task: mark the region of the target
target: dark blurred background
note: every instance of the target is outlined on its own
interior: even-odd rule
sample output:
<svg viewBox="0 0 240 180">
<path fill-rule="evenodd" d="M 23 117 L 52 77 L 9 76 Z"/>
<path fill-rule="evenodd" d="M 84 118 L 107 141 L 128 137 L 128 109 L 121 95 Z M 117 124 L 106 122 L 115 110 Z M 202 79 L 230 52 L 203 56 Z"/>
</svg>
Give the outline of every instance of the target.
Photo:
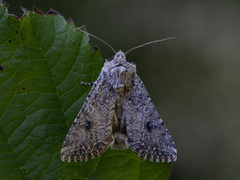
<svg viewBox="0 0 240 180">
<path fill-rule="evenodd" d="M 173 137 L 178 149 L 178 159 L 173 168 L 171 179 L 217 179 L 221 180 L 230 179 L 240 179 L 240 102 L 240 1 L 232 0 L 227 1 L 221 0 L 215 1 L 163 0 L 150 0 L 146 1 L 134 0 L 129 1 L 125 0 L 98 0 L 73 0 L 69 1 L 59 0 L 5 0 L 9 5 L 9 13 L 13 13 L 18 16 L 22 16 L 20 5 L 30 10 L 35 6 L 45 12 L 52 8 L 59 12 L 67 19 L 71 17 L 77 27 L 85 25 L 90 33 L 98 36 L 109 43 L 117 50 L 121 49 L 125 51 L 132 47 L 148 41 L 174 36 L 176 39 L 148 46 L 131 52 L 128 56 L 128 60 L 137 64 L 138 73 L 144 82 L 157 109 Z M 103 59 L 109 58 L 114 54 L 111 50 L 100 42 L 91 38 L 92 46 L 96 45 L 100 48 Z"/>
</svg>

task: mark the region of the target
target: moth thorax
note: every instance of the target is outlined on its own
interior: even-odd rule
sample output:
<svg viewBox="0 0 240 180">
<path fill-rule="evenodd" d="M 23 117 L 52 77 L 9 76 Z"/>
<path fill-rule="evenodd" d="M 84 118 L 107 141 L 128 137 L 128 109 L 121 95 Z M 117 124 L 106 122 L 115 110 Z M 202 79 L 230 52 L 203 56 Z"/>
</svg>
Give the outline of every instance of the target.
<svg viewBox="0 0 240 180">
<path fill-rule="evenodd" d="M 127 75 L 128 73 L 127 69 L 123 66 L 117 66 L 119 67 L 115 67 L 112 72 L 112 87 L 118 92 L 122 92 L 127 85 L 126 80 Z"/>
</svg>

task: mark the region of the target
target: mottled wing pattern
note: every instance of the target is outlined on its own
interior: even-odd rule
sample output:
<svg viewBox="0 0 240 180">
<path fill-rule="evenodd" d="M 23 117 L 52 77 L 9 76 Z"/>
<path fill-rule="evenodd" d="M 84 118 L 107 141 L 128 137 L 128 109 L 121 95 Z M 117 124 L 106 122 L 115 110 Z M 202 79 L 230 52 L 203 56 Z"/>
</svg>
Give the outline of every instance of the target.
<svg viewBox="0 0 240 180">
<path fill-rule="evenodd" d="M 177 151 L 174 143 L 170 135 L 158 113 L 155 108 L 143 83 L 140 78 L 136 75 L 133 88 L 128 92 L 126 94 L 126 98 L 124 98 L 124 115 L 126 122 L 126 132 L 128 140 L 129 145 L 132 151 L 145 159 L 160 162 L 172 162 L 176 161 L 177 157 Z"/>
<path fill-rule="evenodd" d="M 82 107 L 82 108 L 74 121 L 66 137 L 61 150 L 61 159 L 68 162 L 75 161 L 85 161 L 96 157 L 106 151 L 108 147 L 111 143 L 113 138 L 112 135 L 112 120 L 115 115 L 116 117 L 115 111 L 113 111 L 115 102 L 114 98 L 111 93 L 109 93 L 110 88 L 106 81 L 106 80 L 100 78 L 100 75 L 90 91 L 88 96 Z"/>
</svg>

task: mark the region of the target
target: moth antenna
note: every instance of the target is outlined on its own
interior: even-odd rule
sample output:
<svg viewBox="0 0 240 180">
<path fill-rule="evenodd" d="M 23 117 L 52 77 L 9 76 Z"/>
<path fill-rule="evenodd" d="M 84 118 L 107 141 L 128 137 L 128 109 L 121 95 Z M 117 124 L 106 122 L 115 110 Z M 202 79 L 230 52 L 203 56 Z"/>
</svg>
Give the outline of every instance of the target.
<svg viewBox="0 0 240 180">
<path fill-rule="evenodd" d="M 175 39 L 175 37 L 168 37 L 170 38 L 166 38 L 152 41 L 139 45 L 132 48 L 125 52 L 125 56 L 126 55 L 132 51 L 139 48 L 152 44 L 164 41 L 172 39 Z"/>
<path fill-rule="evenodd" d="M 80 31 L 87 34 L 92 37 L 98 40 L 106 45 L 111 48 L 111 49 L 116 55 L 116 50 L 109 44 L 103 40 L 96 36 L 87 32 L 82 30 L 82 29 L 79 28 Z"/>
</svg>

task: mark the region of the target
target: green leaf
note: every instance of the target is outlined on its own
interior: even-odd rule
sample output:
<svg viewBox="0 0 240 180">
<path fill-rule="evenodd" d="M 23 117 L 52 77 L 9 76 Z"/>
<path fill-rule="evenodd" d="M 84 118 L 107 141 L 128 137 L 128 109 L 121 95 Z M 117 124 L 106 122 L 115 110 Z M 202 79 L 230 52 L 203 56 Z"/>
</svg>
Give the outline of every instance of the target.
<svg viewBox="0 0 240 180">
<path fill-rule="evenodd" d="M 61 147 L 68 130 L 81 107 L 91 87 L 81 84 L 81 81 L 86 82 L 93 82 L 98 76 L 103 65 L 99 51 L 97 50 L 92 51 L 89 42 L 88 36 L 77 29 L 72 22 L 68 22 L 61 16 L 52 11 L 44 15 L 37 9 L 33 12 L 25 10 L 25 14 L 19 19 L 13 15 L 9 15 L 5 6 L 1 4 L 0 9 L 0 105 L 0 175 L 1 179 L 121 179 L 167 179 L 171 168 L 171 164 L 151 162 L 140 158 L 129 149 L 125 150 L 109 150 L 98 158 L 86 162 L 70 163 L 62 162 L 60 158 L 60 153 Z"/>
</svg>

